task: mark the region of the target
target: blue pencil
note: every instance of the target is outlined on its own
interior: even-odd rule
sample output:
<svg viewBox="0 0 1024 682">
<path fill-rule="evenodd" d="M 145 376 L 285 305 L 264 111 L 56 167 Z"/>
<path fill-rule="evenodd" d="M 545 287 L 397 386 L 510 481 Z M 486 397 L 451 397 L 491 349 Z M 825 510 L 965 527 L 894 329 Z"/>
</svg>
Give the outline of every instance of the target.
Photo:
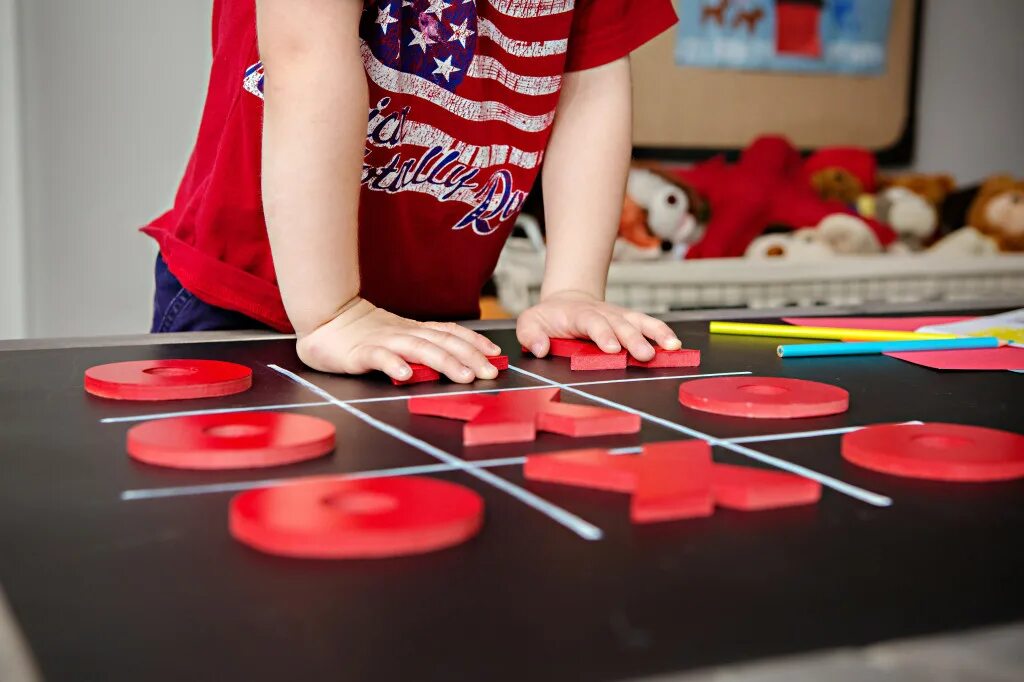
<svg viewBox="0 0 1024 682">
<path fill-rule="evenodd" d="M 780 345 L 777 349 L 778 357 L 811 357 L 849 355 L 876 354 L 891 352 L 954 350 L 996 348 L 1007 344 L 996 337 L 967 337 L 963 338 L 895 341 L 822 343 Z"/>
</svg>

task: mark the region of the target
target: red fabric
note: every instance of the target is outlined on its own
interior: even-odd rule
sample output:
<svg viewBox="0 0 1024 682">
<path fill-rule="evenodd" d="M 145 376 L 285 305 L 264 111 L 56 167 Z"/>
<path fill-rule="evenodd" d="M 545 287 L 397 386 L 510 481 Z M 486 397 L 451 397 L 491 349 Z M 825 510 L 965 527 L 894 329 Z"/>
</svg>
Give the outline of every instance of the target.
<svg viewBox="0 0 1024 682">
<path fill-rule="evenodd" d="M 359 33 L 370 92 L 369 124 L 360 203 L 360 267 L 363 295 L 377 305 L 413 318 L 452 319 L 477 317 L 479 291 L 491 272 L 526 195 L 534 183 L 550 132 L 561 76 L 566 70 L 591 68 L 620 58 L 676 21 L 670 0 L 580 0 L 573 11 L 571 0 L 495 0 L 473 3 L 451 3 L 430 13 L 428 0 L 405 3 L 367 0 Z M 142 229 L 156 239 L 172 273 L 190 290 L 206 302 L 243 313 L 285 332 L 292 330 L 281 301 L 267 238 L 261 199 L 262 72 L 257 44 L 254 0 L 214 0 L 213 61 L 205 111 L 196 145 L 172 209 Z M 418 34 L 427 35 L 422 45 L 411 44 Z M 460 40 L 455 27 L 470 29 Z"/>
<path fill-rule="evenodd" d="M 819 58 L 822 54 L 822 45 L 819 27 L 821 11 L 819 7 L 813 4 L 805 4 L 778 2 L 776 10 L 776 48 L 779 53 L 806 57 Z"/>
<path fill-rule="evenodd" d="M 859 181 L 865 193 L 874 193 L 877 188 L 877 161 L 872 153 L 863 148 L 851 147 L 836 147 L 818 150 L 809 156 L 804 163 L 804 174 L 808 181 L 817 172 L 831 168 L 841 168 L 853 174 Z"/>
<path fill-rule="evenodd" d="M 687 258 L 732 257 L 742 256 L 749 244 L 770 225 L 780 224 L 795 227 L 814 227 L 826 216 L 837 213 L 855 214 L 841 202 L 822 200 L 805 180 L 801 155 L 784 137 L 767 136 L 756 139 L 743 153 L 738 163 L 729 165 L 720 156 L 677 173 L 707 200 L 711 213 L 705 237 L 688 251 Z M 895 240 L 895 233 L 885 224 L 864 218 L 884 246 Z"/>
<path fill-rule="evenodd" d="M 578 71 L 596 67 L 611 62 L 641 46 L 676 22 L 676 16 L 671 3 L 658 0 L 644 0 L 640 2 L 625 0 L 577 0 L 569 55 L 566 66 L 566 71 Z"/>
</svg>

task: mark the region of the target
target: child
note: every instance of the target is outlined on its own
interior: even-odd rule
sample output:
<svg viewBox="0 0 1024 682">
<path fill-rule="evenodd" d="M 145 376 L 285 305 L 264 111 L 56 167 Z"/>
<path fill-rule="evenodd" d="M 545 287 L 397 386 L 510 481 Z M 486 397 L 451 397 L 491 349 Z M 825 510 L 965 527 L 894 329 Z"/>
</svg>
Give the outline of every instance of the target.
<svg viewBox="0 0 1024 682">
<path fill-rule="evenodd" d="M 296 333 L 299 358 L 317 370 L 351 374 L 380 370 L 399 380 L 410 377 L 408 362 L 423 363 L 462 383 L 497 375 L 485 356 L 500 350 L 484 337 L 451 323 L 415 321 L 468 319 L 479 315 L 478 298 L 543 160 L 548 250 L 541 302 L 519 317 L 517 338 L 538 357 L 548 353 L 550 337 L 588 337 L 609 353 L 624 348 L 641 361 L 655 354 L 648 338 L 669 350 L 681 344 L 664 322 L 602 302 L 631 150 L 629 52 L 676 22 L 670 0 L 337 0 L 214 0 L 213 63 L 207 101 L 198 140 L 172 210 L 142 229 L 160 243 L 153 332 L 266 326 Z"/>
</svg>

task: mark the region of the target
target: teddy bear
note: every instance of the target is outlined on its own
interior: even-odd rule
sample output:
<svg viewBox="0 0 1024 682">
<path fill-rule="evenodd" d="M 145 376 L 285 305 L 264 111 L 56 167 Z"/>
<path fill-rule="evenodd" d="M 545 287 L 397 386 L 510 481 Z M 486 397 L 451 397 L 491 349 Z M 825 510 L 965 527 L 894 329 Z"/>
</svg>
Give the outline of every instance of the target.
<svg viewBox="0 0 1024 682">
<path fill-rule="evenodd" d="M 794 231 L 770 232 L 762 235 L 754 239 L 747 248 L 744 257 L 755 260 L 783 259 L 797 261 L 816 261 L 831 258 L 836 255 L 830 247 L 823 242 L 812 228 L 802 228 Z"/>
<path fill-rule="evenodd" d="M 796 148 L 784 137 L 771 135 L 757 138 L 744 150 L 736 163 L 729 163 L 721 156 L 675 172 L 681 179 L 694 187 L 699 194 L 707 200 L 710 212 L 705 237 L 688 249 L 687 258 L 709 258 L 743 256 L 752 242 L 772 226 L 779 225 L 797 228 L 819 225 L 825 218 L 838 214 L 854 214 L 853 209 L 841 201 L 822 199 L 808 181 L 808 173 L 815 165 L 807 166 Z M 879 244 L 888 245 L 897 238 L 888 225 L 872 219 L 854 217 L 860 226 L 867 227 Z M 873 170 L 874 158 L 868 152 L 851 155 Z M 874 170 L 863 174 L 866 186 L 873 189 Z M 829 154 L 819 155 L 815 163 L 830 164 Z"/>
<path fill-rule="evenodd" d="M 821 149 L 811 154 L 803 163 L 803 173 L 809 183 L 822 199 L 841 202 L 848 206 L 853 206 L 861 195 L 874 193 L 876 188 L 877 163 L 873 154 L 866 149 L 855 147 L 834 147 Z"/>
<path fill-rule="evenodd" d="M 815 227 L 805 227 L 789 232 L 764 234 L 752 241 L 746 250 L 745 257 L 760 260 L 774 258 L 797 260 L 818 260 L 841 256 L 878 254 L 883 251 L 882 243 L 872 228 L 859 217 L 843 213 L 836 213 L 824 217 Z"/>
<path fill-rule="evenodd" d="M 958 258 L 993 255 L 999 253 L 999 246 L 995 240 L 971 226 L 964 226 L 946 235 L 938 240 L 925 251 L 923 255 L 947 258 Z"/>
<path fill-rule="evenodd" d="M 629 172 L 626 195 L 613 255 L 616 260 L 683 259 L 688 247 L 702 237 L 704 230 L 702 222 L 705 212 L 705 204 L 699 195 L 685 183 L 656 167 L 636 165 Z"/>
<path fill-rule="evenodd" d="M 925 199 L 931 205 L 937 209 L 941 207 L 947 197 L 956 187 L 955 177 L 947 173 L 933 174 L 909 172 L 896 175 L 883 175 L 879 177 L 878 185 L 882 189 L 897 187 L 902 187 Z"/>
<path fill-rule="evenodd" d="M 1016 179 L 1009 175 L 999 175 L 988 178 L 981 186 L 968 211 L 967 219 L 968 225 L 994 240 L 1001 251 L 1008 252 L 1024 251 L 1024 179 Z"/>
<path fill-rule="evenodd" d="M 948 174 L 907 173 L 894 176 L 883 176 L 878 179 L 879 190 L 877 194 L 864 194 L 857 200 L 857 207 L 860 214 L 888 224 L 894 229 L 899 239 L 889 250 L 895 252 L 917 252 L 922 250 L 934 239 L 939 227 L 941 207 L 946 198 L 955 187 L 955 180 Z"/>
<path fill-rule="evenodd" d="M 860 215 L 878 220 L 889 225 L 895 232 L 898 238 L 889 248 L 890 252 L 905 253 L 921 251 L 937 232 L 939 217 L 937 210 L 925 198 L 902 186 L 892 186 L 881 190 L 878 194 L 861 196 L 857 203 L 857 209 Z"/>
</svg>

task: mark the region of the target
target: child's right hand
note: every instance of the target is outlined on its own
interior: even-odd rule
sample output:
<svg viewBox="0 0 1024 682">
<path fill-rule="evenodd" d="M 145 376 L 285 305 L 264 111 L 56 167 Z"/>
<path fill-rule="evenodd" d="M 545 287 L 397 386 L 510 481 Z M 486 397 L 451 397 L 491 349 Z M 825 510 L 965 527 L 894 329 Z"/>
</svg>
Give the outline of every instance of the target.
<svg viewBox="0 0 1024 682">
<path fill-rule="evenodd" d="M 478 379 L 494 379 L 498 372 L 486 357 L 500 354 L 500 348 L 483 336 L 453 323 L 418 322 L 392 314 L 360 298 L 352 301 L 335 318 L 313 331 L 300 336 L 297 342 L 297 352 L 303 362 L 315 370 L 344 374 L 360 374 L 379 369 L 400 382 L 411 377 L 410 362 L 429 366 L 458 383 L 468 383 Z"/>
</svg>

